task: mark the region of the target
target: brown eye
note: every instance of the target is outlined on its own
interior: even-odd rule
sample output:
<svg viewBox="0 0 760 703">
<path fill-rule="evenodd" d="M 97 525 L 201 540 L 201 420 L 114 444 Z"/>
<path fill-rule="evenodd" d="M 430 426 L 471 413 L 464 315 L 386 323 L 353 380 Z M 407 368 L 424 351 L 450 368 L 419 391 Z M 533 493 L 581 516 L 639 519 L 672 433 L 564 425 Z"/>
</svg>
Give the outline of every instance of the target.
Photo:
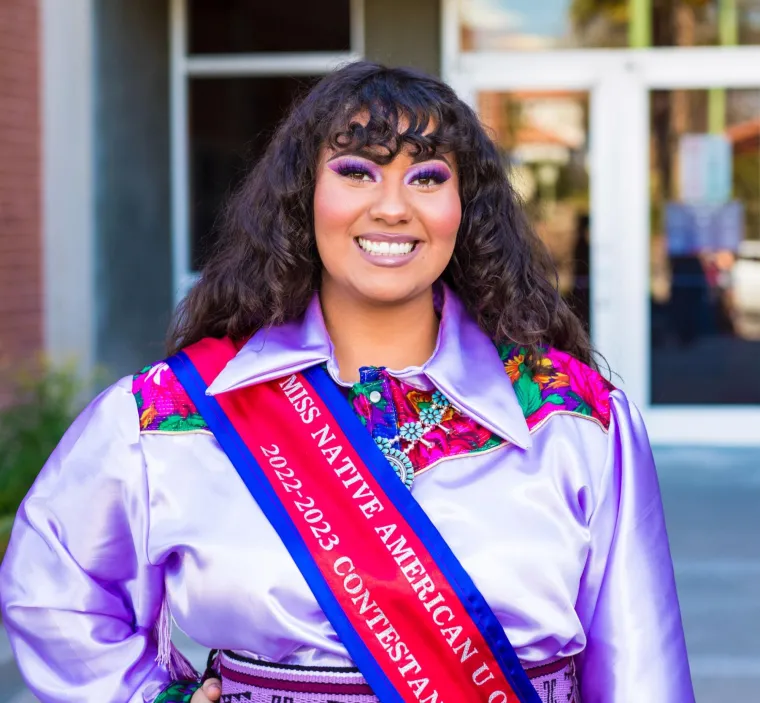
<svg viewBox="0 0 760 703">
<path fill-rule="evenodd" d="M 347 172 L 348 173 L 341 174 L 350 179 L 359 181 L 364 180 L 370 180 L 369 174 L 363 171 L 352 170 Z"/>
</svg>

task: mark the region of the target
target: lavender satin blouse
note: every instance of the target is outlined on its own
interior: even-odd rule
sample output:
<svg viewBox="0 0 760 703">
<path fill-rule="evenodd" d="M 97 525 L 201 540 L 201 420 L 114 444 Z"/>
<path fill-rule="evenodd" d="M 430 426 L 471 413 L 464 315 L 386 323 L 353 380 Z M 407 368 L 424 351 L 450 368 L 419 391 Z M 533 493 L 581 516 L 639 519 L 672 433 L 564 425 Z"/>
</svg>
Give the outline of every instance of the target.
<svg viewBox="0 0 760 703">
<path fill-rule="evenodd" d="M 692 703 L 694 699 L 655 468 L 642 419 L 620 390 L 612 390 L 606 402 L 607 422 L 600 422 L 587 412 L 558 410 L 537 423 L 526 422 L 526 403 L 538 403 L 508 365 L 450 292 L 446 290 L 437 349 L 425 365 L 397 371 L 375 370 L 353 389 L 340 382 L 317 298 L 301 321 L 256 334 L 213 382 L 208 392 L 214 395 L 324 363 L 389 456 L 395 452 L 383 430 L 399 413 L 399 387 L 414 404 L 416 393 L 437 398 L 419 425 L 447 440 L 448 451 L 433 457 L 432 442 L 419 442 L 412 491 L 496 613 L 524 666 L 576 655 L 583 703 Z M 113 385 L 89 405 L 64 436 L 20 508 L 0 577 L 3 619 L 22 673 L 42 703 L 141 703 L 152 700 L 170 679 L 159 663 L 153 630 L 164 600 L 179 627 L 197 642 L 278 662 L 329 665 L 350 664 L 347 653 L 282 544 L 203 422 L 156 420 L 128 377 Z M 432 428 L 436 413 L 448 403 L 457 411 L 450 427 Z M 146 382 L 165 385 L 170 371 L 162 364 L 150 370 Z M 456 422 L 469 424 L 466 446 L 456 449 Z"/>
</svg>

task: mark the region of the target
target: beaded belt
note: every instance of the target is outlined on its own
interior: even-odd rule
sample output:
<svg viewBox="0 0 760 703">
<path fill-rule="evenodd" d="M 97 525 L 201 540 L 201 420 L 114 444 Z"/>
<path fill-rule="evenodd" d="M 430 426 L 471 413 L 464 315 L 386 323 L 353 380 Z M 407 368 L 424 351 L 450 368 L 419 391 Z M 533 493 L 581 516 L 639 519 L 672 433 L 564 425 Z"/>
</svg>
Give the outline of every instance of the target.
<svg viewBox="0 0 760 703">
<path fill-rule="evenodd" d="M 222 651 L 215 663 L 221 673 L 223 693 L 221 703 L 243 702 L 262 703 L 380 703 L 357 668 L 347 667 L 309 667 L 297 665 L 276 664 L 246 658 L 228 651 Z M 580 703 L 573 659 L 563 659 L 547 665 L 526 670 L 543 703 Z"/>
</svg>

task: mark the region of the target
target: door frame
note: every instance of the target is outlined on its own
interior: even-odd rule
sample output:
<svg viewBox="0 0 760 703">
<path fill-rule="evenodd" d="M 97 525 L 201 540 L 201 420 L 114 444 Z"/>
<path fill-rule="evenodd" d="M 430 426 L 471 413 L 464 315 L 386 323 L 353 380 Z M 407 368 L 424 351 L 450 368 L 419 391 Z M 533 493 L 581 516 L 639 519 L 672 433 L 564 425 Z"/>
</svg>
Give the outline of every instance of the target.
<svg viewBox="0 0 760 703">
<path fill-rule="evenodd" d="M 650 395 L 650 292 L 649 98 L 651 90 L 724 88 L 729 89 L 760 88 L 760 47 L 732 47 L 568 50 L 539 52 L 459 52 L 457 0 L 442 0 L 442 76 L 474 108 L 478 90 L 584 91 L 589 93 L 589 151 L 592 279 L 591 318 L 594 346 L 603 354 L 613 372 L 612 380 L 641 408 L 653 443 L 662 444 L 760 445 L 760 405 L 719 406 L 652 405 Z"/>
</svg>

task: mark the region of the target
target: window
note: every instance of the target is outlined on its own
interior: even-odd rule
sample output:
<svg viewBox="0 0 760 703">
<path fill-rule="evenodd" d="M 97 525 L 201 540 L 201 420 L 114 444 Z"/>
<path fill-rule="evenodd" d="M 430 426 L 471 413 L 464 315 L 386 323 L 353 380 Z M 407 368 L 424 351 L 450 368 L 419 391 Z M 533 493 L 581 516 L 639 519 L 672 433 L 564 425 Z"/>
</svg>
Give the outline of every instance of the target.
<svg viewBox="0 0 760 703">
<path fill-rule="evenodd" d="M 172 0 L 172 111 L 173 269 L 175 297 L 178 301 L 192 284 L 213 240 L 215 224 L 227 196 L 261 154 L 275 128 L 293 101 L 325 74 L 341 63 L 359 58 L 363 52 L 363 0 L 325 0 L 319 3 L 297 0 L 285 4 L 263 3 L 256 0 Z"/>
<path fill-rule="evenodd" d="M 264 151 L 276 125 L 293 101 L 317 80 L 319 76 L 256 76 L 252 77 L 212 78 L 191 78 L 189 83 L 190 253 L 192 270 L 198 270 L 203 264 L 209 245 L 213 240 L 215 223 L 226 198 Z"/>
<path fill-rule="evenodd" d="M 266 2 L 259 0 L 188 0 L 188 49 L 190 54 L 278 53 L 299 52 L 351 52 L 350 0 L 290 0 L 284 3 Z"/>
<path fill-rule="evenodd" d="M 463 51 L 496 51 L 677 46 L 726 46 L 760 44 L 760 0 L 607 0 L 603 1 L 555 0 L 539 0 L 530 4 L 519 0 L 456 0 L 459 16 L 459 42 Z"/>
</svg>

